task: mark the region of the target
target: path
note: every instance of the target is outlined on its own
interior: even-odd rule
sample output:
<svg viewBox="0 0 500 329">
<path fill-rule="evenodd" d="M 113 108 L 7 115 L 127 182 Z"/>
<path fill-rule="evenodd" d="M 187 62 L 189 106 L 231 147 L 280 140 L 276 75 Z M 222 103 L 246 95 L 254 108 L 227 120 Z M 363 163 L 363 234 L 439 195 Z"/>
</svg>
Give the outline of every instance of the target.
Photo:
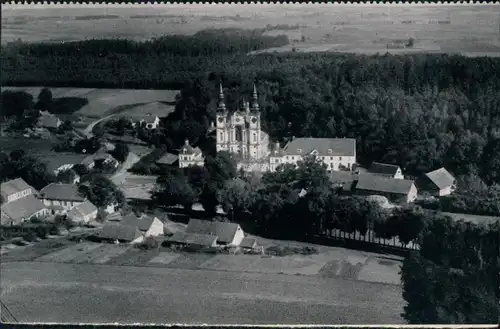
<svg viewBox="0 0 500 329">
<path fill-rule="evenodd" d="M 120 168 L 111 178 L 112 182 L 116 185 L 120 185 L 121 184 L 125 181 L 128 169 L 129 169 L 136 163 L 141 159 L 135 154 L 136 153 L 130 152 L 129 153 L 126 160 L 122 163 Z"/>
<path fill-rule="evenodd" d="M 271 324 L 275 323 L 292 324 L 361 324 L 380 323 L 403 324 L 400 314 L 404 303 L 400 286 L 356 281 L 337 278 L 325 278 L 289 275 L 248 273 L 234 273 L 215 271 L 97 265 L 30 262 L 0 264 L 2 276 L 1 285 L 2 299 L 19 321 L 36 322 L 93 322 L 98 323 L 111 322 L 180 323 Z"/>
<path fill-rule="evenodd" d="M 91 138 L 93 135 L 92 131 L 95 125 L 101 122 L 117 115 L 118 114 L 112 114 L 94 121 L 87 126 L 83 131 L 83 133 L 88 137 L 86 138 Z"/>
</svg>

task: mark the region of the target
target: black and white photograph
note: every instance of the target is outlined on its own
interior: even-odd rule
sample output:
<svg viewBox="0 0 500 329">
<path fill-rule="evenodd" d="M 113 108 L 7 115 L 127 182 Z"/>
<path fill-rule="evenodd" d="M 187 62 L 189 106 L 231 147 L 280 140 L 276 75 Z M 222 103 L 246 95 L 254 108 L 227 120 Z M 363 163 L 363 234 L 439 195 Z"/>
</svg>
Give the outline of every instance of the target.
<svg viewBox="0 0 500 329">
<path fill-rule="evenodd" d="M 465 324 L 498 325 L 500 318 L 500 4 L 463 4 L 305 4 L 55 4 L 26 2 L 1 5 L 0 190 L 0 314 L 2 323 L 75 323 L 257 325 L 346 325 Z"/>
</svg>

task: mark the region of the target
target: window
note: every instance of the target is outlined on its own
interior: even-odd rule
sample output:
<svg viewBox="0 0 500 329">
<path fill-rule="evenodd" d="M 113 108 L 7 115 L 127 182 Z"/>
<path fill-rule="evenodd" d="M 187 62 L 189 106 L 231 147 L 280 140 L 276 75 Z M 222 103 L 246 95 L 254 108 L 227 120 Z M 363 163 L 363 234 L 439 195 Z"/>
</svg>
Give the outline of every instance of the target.
<svg viewBox="0 0 500 329">
<path fill-rule="evenodd" d="M 302 149 L 298 148 L 300 149 L 297 149 L 297 152 L 300 153 L 302 152 Z"/>
<path fill-rule="evenodd" d="M 254 142 L 257 142 L 257 134 L 255 133 L 254 132 L 253 137 Z"/>
<path fill-rule="evenodd" d="M 275 163 L 279 163 L 279 159 L 275 159 Z"/>
<path fill-rule="evenodd" d="M 223 140 L 224 139 L 224 135 L 223 132 L 220 132 L 220 139 Z"/>
<path fill-rule="evenodd" d="M 286 156 L 286 160 L 289 160 L 289 156 Z"/>
<path fill-rule="evenodd" d="M 339 157 L 339 161 L 342 161 L 342 157 Z"/>
<path fill-rule="evenodd" d="M 332 153 L 332 149 L 328 149 L 328 153 Z"/>
</svg>

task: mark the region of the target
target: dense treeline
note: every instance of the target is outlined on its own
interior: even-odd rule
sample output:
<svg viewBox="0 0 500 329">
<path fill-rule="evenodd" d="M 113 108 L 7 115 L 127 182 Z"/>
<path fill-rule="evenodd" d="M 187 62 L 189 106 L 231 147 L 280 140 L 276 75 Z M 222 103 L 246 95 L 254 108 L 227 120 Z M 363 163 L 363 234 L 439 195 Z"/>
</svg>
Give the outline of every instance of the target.
<svg viewBox="0 0 500 329">
<path fill-rule="evenodd" d="M 257 81 L 266 129 L 273 139 L 283 140 L 286 136 L 355 137 L 358 141 L 358 158 L 363 165 L 375 160 L 399 164 L 407 174 L 416 175 L 443 165 L 457 176 L 480 175 L 488 185 L 500 181 L 500 106 L 500 60 L 495 58 L 471 58 L 444 55 L 380 56 L 362 56 L 346 54 L 273 54 L 254 56 L 245 56 L 246 46 L 253 39 L 238 32 L 202 31 L 194 37 L 167 36 L 150 42 L 136 43 L 125 40 L 93 40 L 61 45 L 35 44 L 11 44 L 2 48 L 2 78 L 4 83 L 22 83 L 85 86 L 183 87 L 180 113 L 187 119 L 176 130 L 175 147 L 187 136 L 194 141 L 202 139 L 213 117 L 218 82 L 222 80 L 227 89 L 229 107 L 234 108 L 240 95 L 249 93 L 253 81 Z M 253 48 L 262 47 L 281 42 L 256 35 Z M 214 53 L 210 57 L 201 47 Z M 206 43 L 211 43 L 213 48 L 206 48 Z M 165 139 L 156 138 L 158 144 Z M 172 121 L 171 126 L 180 125 Z"/>
</svg>

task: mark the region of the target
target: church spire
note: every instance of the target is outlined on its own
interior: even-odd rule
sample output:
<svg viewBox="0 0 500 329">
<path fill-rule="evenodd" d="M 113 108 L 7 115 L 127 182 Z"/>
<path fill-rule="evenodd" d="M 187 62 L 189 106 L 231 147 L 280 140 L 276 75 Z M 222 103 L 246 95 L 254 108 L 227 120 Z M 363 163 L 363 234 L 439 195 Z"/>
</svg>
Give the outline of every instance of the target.
<svg viewBox="0 0 500 329">
<path fill-rule="evenodd" d="M 256 87 L 254 82 L 253 86 L 252 101 L 251 107 L 253 111 L 259 111 L 258 96 Z"/>
<path fill-rule="evenodd" d="M 219 92 L 218 103 L 217 107 L 218 111 L 226 111 L 226 107 L 224 99 L 224 94 L 223 90 L 222 83 L 220 83 L 220 88 Z"/>
</svg>

